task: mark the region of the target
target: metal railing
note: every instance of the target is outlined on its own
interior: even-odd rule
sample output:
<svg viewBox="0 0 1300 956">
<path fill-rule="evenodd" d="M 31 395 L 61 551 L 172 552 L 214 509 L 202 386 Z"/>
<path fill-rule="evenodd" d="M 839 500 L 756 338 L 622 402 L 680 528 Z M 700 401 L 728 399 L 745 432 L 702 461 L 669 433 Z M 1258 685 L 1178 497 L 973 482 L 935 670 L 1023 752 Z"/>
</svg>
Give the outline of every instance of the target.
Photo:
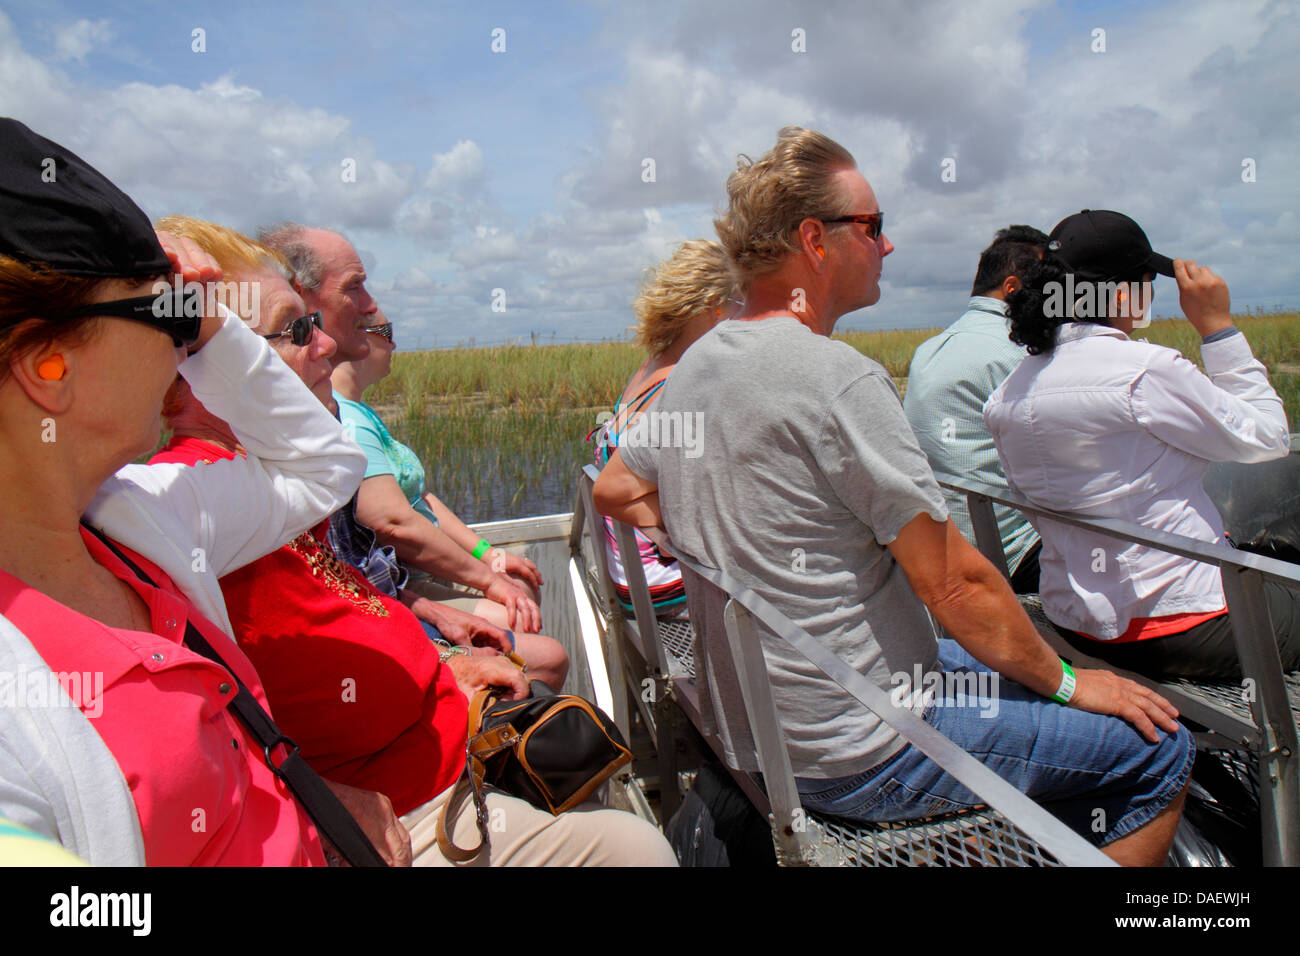
<svg viewBox="0 0 1300 956">
<path fill-rule="evenodd" d="M 805 860 L 816 856 L 803 810 L 775 704 L 755 622 L 761 622 L 770 633 L 787 642 L 845 692 L 955 778 L 1059 864 L 1071 866 L 1112 866 L 1113 861 L 908 708 L 892 704 L 889 695 L 787 618 L 771 604 L 724 571 L 706 565 L 678 549 L 674 552 L 680 564 L 727 596 L 724 617 L 727 647 L 741 681 L 742 697 L 772 813 L 773 830 L 784 859 Z"/>
<path fill-rule="evenodd" d="M 1263 584 L 1270 580 L 1300 593 L 1300 568 L 1287 562 L 1237 550 L 1224 543 L 1209 543 L 1115 519 L 1085 516 L 1041 507 L 1008 490 L 936 472 L 940 486 L 966 496 L 979 550 L 1005 575 L 1009 577 L 993 507 L 994 503 L 1014 508 L 1020 512 L 1219 567 L 1243 677 L 1243 694 L 1254 724 L 1245 726 L 1225 710 L 1211 706 L 1182 689 L 1196 682 L 1163 683 L 1124 670 L 1123 674 L 1169 697 L 1182 712 L 1233 744 L 1253 752 L 1259 762 L 1264 864 L 1300 866 L 1300 746 Z M 1115 666 L 1085 658 L 1087 665 L 1116 670 Z M 1044 632 L 1049 641 L 1060 647 L 1057 636 Z M 1077 648 L 1068 653 L 1078 658 Z"/>
<path fill-rule="evenodd" d="M 749 797 L 769 815 L 779 858 L 791 864 L 886 861 L 968 862 L 976 865 L 1025 864 L 1113 866 L 1104 854 L 909 710 L 895 706 L 884 691 L 826 649 L 767 602 L 720 571 L 679 553 L 678 561 L 708 586 L 720 588 L 728 598 L 724 614 L 725 643 L 707 651 L 697 645 L 693 650 L 693 682 L 700 701 L 687 716 L 721 757 L 710 711 L 708 672 L 709 655 L 726 654 L 740 679 L 742 701 L 762 775 L 761 791 L 753 774 L 732 771 Z M 789 642 L 844 691 L 873 712 L 987 803 L 989 810 L 892 825 L 852 825 L 803 811 L 758 637 L 756 621 Z M 591 489 L 598 472 L 589 465 L 581 478 L 569 546 L 577 562 L 584 533 L 589 534 L 610 619 L 606 635 L 615 700 L 625 699 L 622 680 L 629 658 L 640 658 L 648 673 L 671 684 L 670 665 L 664 647 L 667 636 L 655 619 L 638 561 L 625 562 L 636 620 L 626 621 L 613 591 L 604 554 L 604 527 L 592 504 Z M 673 782 L 670 735 L 656 733 L 661 770 L 661 792 Z M 631 528 L 615 521 L 615 532 L 621 553 L 636 554 Z M 657 707 L 647 722 L 662 728 L 663 710 Z M 615 706 L 625 721 L 630 708 Z"/>
</svg>

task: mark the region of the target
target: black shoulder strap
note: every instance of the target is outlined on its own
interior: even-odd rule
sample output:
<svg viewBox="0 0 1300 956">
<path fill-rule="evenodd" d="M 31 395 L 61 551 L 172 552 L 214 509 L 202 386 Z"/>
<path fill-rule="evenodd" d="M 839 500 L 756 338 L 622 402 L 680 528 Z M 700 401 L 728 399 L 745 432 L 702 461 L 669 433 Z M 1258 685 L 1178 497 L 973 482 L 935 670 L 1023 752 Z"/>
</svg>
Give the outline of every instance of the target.
<svg viewBox="0 0 1300 956">
<path fill-rule="evenodd" d="M 269 715 L 236 674 L 187 618 L 185 645 L 226 669 L 236 682 L 239 691 L 230 706 L 252 736 L 262 747 L 267 765 L 292 791 L 323 835 L 353 867 L 382 867 L 387 865 L 351 815 L 316 772 L 301 758 L 297 744 L 281 732 Z M 140 578 L 155 588 L 155 582 L 98 529 L 82 521 L 83 526 L 93 534 Z M 278 766 L 274 761 L 273 752 L 280 743 L 284 745 L 288 755 Z"/>
</svg>

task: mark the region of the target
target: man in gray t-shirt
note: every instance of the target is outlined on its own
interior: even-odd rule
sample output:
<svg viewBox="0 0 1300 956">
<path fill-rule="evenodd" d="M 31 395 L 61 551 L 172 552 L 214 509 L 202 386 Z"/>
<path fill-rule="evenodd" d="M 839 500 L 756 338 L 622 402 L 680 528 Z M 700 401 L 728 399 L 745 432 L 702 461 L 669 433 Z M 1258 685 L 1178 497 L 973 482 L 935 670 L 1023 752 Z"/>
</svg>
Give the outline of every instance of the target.
<svg viewBox="0 0 1300 956">
<path fill-rule="evenodd" d="M 1038 635 L 1003 577 L 957 532 L 889 379 L 879 365 L 829 337 L 839 316 L 878 301 L 882 259 L 892 251 L 874 192 L 843 147 L 819 133 L 788 127 L 772 151 L 753 163 L 744 159 L 728 181 L 729 211 L 715 226 L 746 291 L 745 307 L 687 349 L 653 408 L 625 432 L 594 489 L 597 510 L 637 526 L 665 526 L 677 548 L 729 572 L 892 696 L 894 704 L 923 710 L 925 719 L 1022 791 L 1053 803 L 1053 810 L 1119 861 L 1154 866 L 1169 852 L 1194 754 L 1193 742 L 1162 697 L 1108 671 L 1071 670 Z M 850 697 L 801 655 L 759 626 L 768 673 L 804 806 L 857 820 L 903 820 L 979 801 Z M 721 671 L 714 649 L 723 632 L 716 593 L 684 570 L 692 618 L 708 661 L 715 711 L 720 697 L 736 701 L 735 674 Z M 1011 679 L 989 712 L 930 695 L 932 679 L 956 670 Z M 753 769 L 752 742 L 742 737 L 743 713 L 719 713 L 729 763 Z M 954 640 L 935 640 L 926 609 Z M 1089 828 L 1100 810 L 1106 832 Z"/>
<path fill-rule="evenodd" d="M 655 409 L 620 439 L 619 455 L 630 470 L 657 484 L 673 543 L 712 566 L 723 566 L 881 687 L 890 687 L 891 674 L 934 669 L 937 645 L 926 612 L 885 547 L 911 519 L 924 512 L 940 523 L 947 519 L 943 499 L 902 411 L 896 389 L 883 368 L 848 345 L 813 333 L 791 314 L 752 322 L 724 321 L 689 349 L 663 388 Z M 858 703 L 828 690 L 825 676 L 783 640 L 766 640 L 764 645 L 795 771 L 802 776 L 831 777 L 845 775 L 880 763 L 905 745 L 896 733 Z M 757 770 L 741 741 L 731 741 L 735 720 L 723 709 L 720 723 L 734 762 Z M 720 608 L 691 606 L 693 619 L 714 618 L 706 632 L 721 634 Z M 674 440 L 677 413 L 692 423 L 693 442 Z M 753 507 L 692 507 L 692 502 L 753 503 Z M 773 386 L 782 383 L 804 383 L 794 391 Z"/>
</svg>

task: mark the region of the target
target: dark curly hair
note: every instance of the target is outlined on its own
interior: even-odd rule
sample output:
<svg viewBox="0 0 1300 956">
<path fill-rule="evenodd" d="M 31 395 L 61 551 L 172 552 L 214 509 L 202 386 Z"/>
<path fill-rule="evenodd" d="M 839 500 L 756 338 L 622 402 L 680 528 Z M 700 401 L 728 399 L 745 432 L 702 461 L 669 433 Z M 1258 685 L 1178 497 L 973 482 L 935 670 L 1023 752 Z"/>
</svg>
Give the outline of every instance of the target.
<svg viewBox="0 0 1300 956">
<path fill-rule="evenodd" d="M 1057 327 L 1070 322 L 1089 322 L 1102 325 L 1110 324 L 1105 316 L 1090 317 L 1070 315 L 1071 309 L 1067 306 L 1059 310 L 1061 315 L 1050 315 L 1047 306 L 1052 284 L 1066 285 L 1066 274 L 1071 271 L 1069 266 L 1051 251 L 1047 251 L 1041 260 L 1032 263 L 1021 276 L 1022 287 L 1006 297 L 1011 341 L 1026 348 L 1031 356 L 1050 352 L 1054 349 Z"/>
</svg>

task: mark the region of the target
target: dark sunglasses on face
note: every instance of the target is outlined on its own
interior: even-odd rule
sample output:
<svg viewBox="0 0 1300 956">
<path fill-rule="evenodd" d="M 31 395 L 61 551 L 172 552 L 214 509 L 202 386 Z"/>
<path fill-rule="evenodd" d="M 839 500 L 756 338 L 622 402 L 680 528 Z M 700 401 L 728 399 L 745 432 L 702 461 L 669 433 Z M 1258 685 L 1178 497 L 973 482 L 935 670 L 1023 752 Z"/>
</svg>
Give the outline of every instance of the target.
<svg viewBox="0 0 1300 956">
<path fill-rule="evenodd" d="M 263 335 L 263 339 L 272 340 L 290 336 L 292 344 L 300 347 L 308 345 L 314 336 L 314 330 L 322 327 L 322 314 L 319 310 L 294 319 L 286 329 L 281 332 Z"/>
<path fill-rule="evenodd" d="M 384 338 L 390 342 L 394 342 L 393 333 L 393 328 L 390 322 L 386 324 L 368 327 L 364 327 L 363 331 L 369 333 L 378 335 Z"/>
<path fill-rule="evenodd" d="M 189 290 L 169 288 L 164 293 L 92 304 L 62 315 L 64 319 L 98 316 L 121 318 L 137 321 L 161 330 L 171 336 L 177 348 L 192 346 L 199 338 L 202 320 L 203 290 L 199 288 Z"/>
<path fill-rule="evenodd" d="M 883 233 L 883 211 L 869 214 L 847 216 L 834 219 L 823 220 L 826 224 L 845 223 L 858 223 L 866 225 L 866 236 L 876 241 Z"/>
</svg>

